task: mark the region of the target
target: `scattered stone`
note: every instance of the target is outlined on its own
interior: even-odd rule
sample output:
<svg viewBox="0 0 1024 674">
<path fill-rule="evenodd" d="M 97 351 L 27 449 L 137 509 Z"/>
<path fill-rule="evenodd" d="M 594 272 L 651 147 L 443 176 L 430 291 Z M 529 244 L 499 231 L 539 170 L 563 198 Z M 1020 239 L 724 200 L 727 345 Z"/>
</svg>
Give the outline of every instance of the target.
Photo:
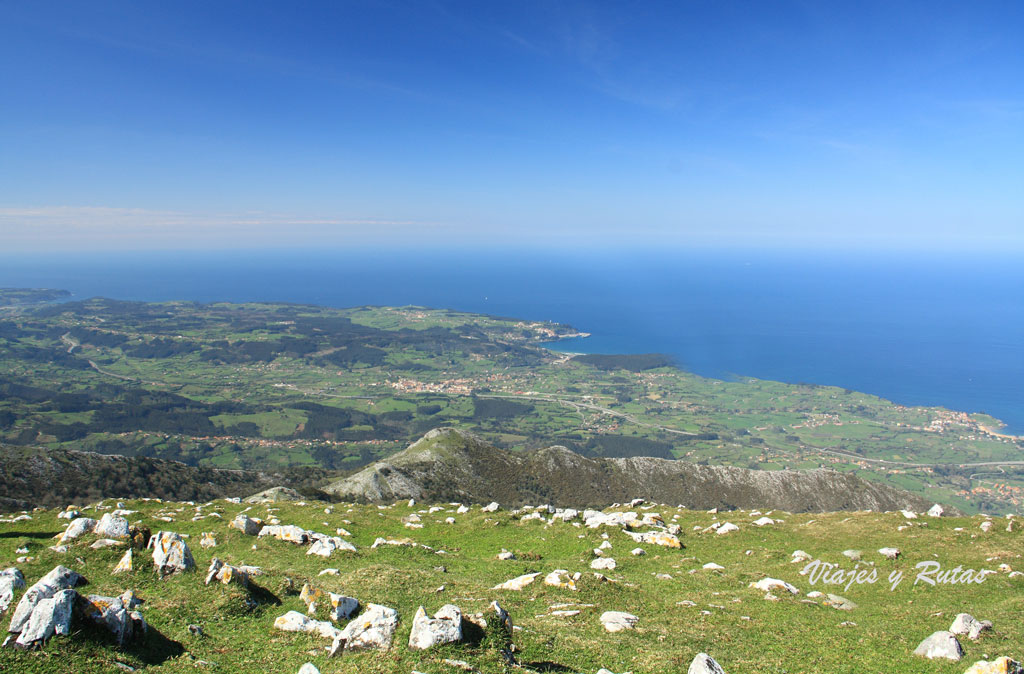
<svg viewBox="0 0 1024 674">
<path fill-rule="evenodd" d="M 807 562 L 812 560 L 812 558 L 809 554 L 802 550 L 797 550 L 792 553 L 791 563 L 798 563 Z"/>
<path fill-rule="evenodd" d="M 194 570 L 195 564 L 192 554 L 183 537 L 179 533 L 160 531 L 151 538 L 150 545 L 153 549 L 152 555 L 155 568 L 162 578 L 176 573 L 187 572 Z"/>
<path fill-rule="evenodd" d="M 646 554 L 646 550 L 644 550 L 644 549 L 639 547 L 632 550 L 631 553 L 634 556 L 642 556 Z"/>
<path fill-rule="evenodd" d="M 89 547 L 92 549 L 101 549 L 111 547 L 117 547 L 125 545 L 125 541 L 107 538 L 101 538 L 92 543 Z"/>
<path fill-rule="evenodd" d="M 702 568 L 706 570 L 724 570 L 724 567 L 715 563 L 705 563 Z"/>
<path fill-rule="evenodd" d="M 497 560 L 508 561 L 516 560 L 516 557 L 514 553 L 508 550 L 502 549 L 500 553 L 497 556 Z"/>
<path fill-rule="evenodd" d="M 134 567 L 133 553 L 133 549 L 129 548 L 121 558 L 112 571 L 112 574 L 118 574 L 133 571 Z"/>
<path fill-rule="evenodd" d="M 339 537 L 330 537 L 318 534 L 313 544 L 307 552 L 307 555 L 317 555 L 328 558 L 337 550 L 355 552 L 357 548 L 349 542 Z"/>
<path fill-rule="evenodd" d="M 859 606 L 854 602 L 841 596 L 833 594 L 826 594 L 826 600 L 822 603 L 826 606 L 839 610 L 854 610 Z"/>
<path fill-rule="evenodd" d="M 216 579 L 225 585 L 229 584 L 233 582 L 243 587 L 247 587 L 249 581 L 248 574 L 239 568 L 231 565 L 226 564 L 219 559 L 214 557 L 211 562 L 204 584 L 208 585 Z"/>
<path fill-rule="evenodd" d="M 986 533 L 992 528 L 993 524 L 991 520 L 987 520 L 982 522 L 980 526 L 981 530 Z"/>
<path fill-rule="evenodd" d="M 520 591 L 526 586 L 533 582 L 538 575 L 541 575 L 538 573 L 527 574 L 511 579 L 492 588 L 494 590 L 507 590 Z"/>
<path fill-rule="evenodd" d="M 789 583 L 782 580 L 771 578 L 765 578 L 749 585 L 749 586 L 762 591 L 769 592 L 778 589 L 783 589 L 793 594 L 799 594 L 799 590 L 794 586 Z"/>
<path fill-rule="evenodd" d="M 247 535 L 253 536 L 257 536 L 260 532 L 264 525 L 261 520 L 248 517 L 245 513 L 240 513 L 229 523 L 229 527 L 236 529 Z"/>
<path fill-rule="evenodd" d="M 964 674 L 1024 674 L 1024 666 L 1019 662 L 1015 661 L 1008 657 L 1004 656 L 990 662 L 982 660 L 973 664 Z"/>
<path fill-rule="evenodd" d="M 383 545 L 387 545 L 403 547 L 416 547 L 416 542 L 409 538 L 395 539 L 387 539 L 378 537 L 370 547 L 374 549 Z"/>
<path fill-rule="evenodd" d="M 128 592 L 119 597 L 109 597 L 94 595 L 79 598 L 78 610 L 82 616 L 109 630 L 114 636 L 119 646 L 133 638 L 143 636 L 147 629 L 145 621 L 139 612 L 132 610 L 140 603 L 132 593 Z"/>
<path fill-rule="evenodd" d="M 710 656 L 705 653 L 699 653 L 690 664 L 687 674 L 725 674 L 723 668 Z"/>
<path fill-rule="evenodd" d="M 768 517 L 762 517 L 752 523 L 752 525 L 760 527 L 771 525 L 775 525 L 776 521 Z"/>
<path fill-rule="evenodd" d="M 890 560 L 894 560 L 898 558 L 900 552 L 897 548 L 887 547 L 878 550 L 878 553 Z"/>
<path fill-rule="evenodd" d="M 97 520 L 85 517 L 80 517 L 71 521 L 58 541 L 61 544 L 67 543 L 84 534 L 93 532 L 98 524 Z"/>
<path fill-rule="evenodd" d="M 21 632 L 40 601 L 54 597 L 60 591 L 73 588 L 78 585 L 84 583 L 85 579 L 81 575 L 59 564 L 28 589 L 24 594 L 15 609 L 9 629 L 12 634 Z"/>
<path fill-rule="evenodd" d="M 105 513 L 96 525 L 94 529 L 94 533 L 105 538 L 118 539 L 129 539 L 129 525 L 127 520 L 122 517 L 116 516 L 111 513 Z"/>
<path fill-rule="evenodd" d="M 14 590 L 24 588 L 26 584 L 23 574 L 19 569 L 12 567 L 0 571 L 0 614 L 4 614 L 13 600 Z"/>
<path fill-rule="evenodd" d="M 200 546 L 206 549 L 213 547 L 217 545 L 213 532 L 204 532 L 200 542 Z"/>
<path fill-rule="evenodd" d="M 637 616 L 629 613 L 617 611 L 606 611 L 600 617 L 600 621 L 604 627 L 609 632 L 616 632 L 634 628 L 639 619 Z"/>
<path fill-rule="evenodd" d="M 343 650 L 352 650 L 375 649 L 386 650 L 390 648 L 398 621 L 398 612 L 394 609 L 380 605 L 370 603 L 365 612 L 350 622 L 341 633 L 336 636 L 330 650 L 330 655 L 335 656 Z"/>
<path fill-rule="evenodd" d="M 944 508 L 939 504 L 935 504 L 927 511 L 927 515 L 931 517 L 939 517 L 943 516 L 944 512 Z"/>
<path fill-rule="evenodd" d="M 842 554 L 849 559 L 854 562 L 861 561 L 863 552 L 859 550 L 845 550 Z"/>
<path fill-rule="evenodd" d="M 290 611 L 275 620 L 274 627 L 279 630 L 295 632 L 304 632 L 335 640 L 342 632 L 328 621 L 318 621 L 310 618 L 296 611 Z"/>
<path fill-rule="evenodd" d="M 19 635 L 16 640 L 16 645 L 27 648 L 37 644 L 41 644 L 54 635 L 69 635 L 72 614 L 77 593 L 72 589 L 62 589 L 55 592 L 50 596 L 38 599 L 32 606 L 31 611 L 20 626 Z M 14 618 L 19 618 L 17 612 Z"/>
<path fill-rule="evenodd" d="M 599 558 L 593 560 L 590 565 L 590 568 L 597 570 L 614 570 L 617 565 L 615 560 L 611 558 Z"/>
<path fill-rule="evenodd" d="M 299 545 L 307 544 L 311 539 L 310 533 L 300 527 L 293 525 L 266 525 L 257 533 L 258 538 L 262 538 L 266 536 L 271 536 L 280 540 Z"/>
<path fill-rule="evenodd" d="M 300 667 L 297 674 L 321 674 L 317 667 L 311 663 L 307 662 Z"/>
<path fill-rule="evenodd" d="M 350 618 L 357 613 L 360 604 L 357 599 L 340 594 L 328 593 L 331 608 L 330 617 L 332 621 L 339 622 Z"/>
<path fill-rule="evenodd" d="M 720 526 L 715 529 L 715 534 L 726 534 L 734 531 L 738 531 L 739 527 L 729 522 L 726 522 Z"/>
<path fill-rule="evenodd" d="M 433 618 L 429 617 L 422 606 L 419 607 L 414 617 L 409 640 L 409 647 L 413 650 L 424 650 L 438 644 L 458 642 L 462 640 L 462 629 L 461 625 L 462 617 L 461 611 L 458 607 L 448 603 L 435 613 Z"/>
<path fill-rule="evenodd" d="M 482 508 L 482 512 L 495 512 L 500 509 L 500 505 L 496 502 L 492 502 Z"/>
<path fill-rule="evenodd" d="M 936 631 L 922 642 L 913 652 L 913 654 L 931 659 L 944 658 L 958 662 L 962 657 L 964 652 L 959 642 L 950 631 Z"/>
<path fill-rule="evenodd" d="M 643 543 L 654 544 L 675 549 L 679 549 L 683 547 L 677 536 L 669 533 L 661 532 L 650 532 L 636 533 L 628 531 L 623 531 L 628 535 L 637 543 Z"/>
<path fill-rule="evenodd" d="M 915 512 L 907 510 L 901 510 L 902 515 L 907 519 L 915 519 L 919 516 Z"/>
<path fill-rule="evenodd" d="M 567 575 L 569 571 L 562 569 L 556 569 L 547 575 L 544 579 L 544 583 L 549 586 L 565 588 L 575 591 L 579 589 L 573 579 L 568 577 L 563 578 L 563 574 Z"/>
</svg>

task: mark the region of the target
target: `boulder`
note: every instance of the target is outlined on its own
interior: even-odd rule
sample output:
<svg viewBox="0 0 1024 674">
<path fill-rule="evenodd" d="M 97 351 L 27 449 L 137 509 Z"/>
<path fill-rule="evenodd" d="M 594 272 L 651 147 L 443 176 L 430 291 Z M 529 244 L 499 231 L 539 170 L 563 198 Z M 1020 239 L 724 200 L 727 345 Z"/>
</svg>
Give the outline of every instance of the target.
<svg viewBox="0 0 1024 674">
<path fill-rule="evenodd" d="M 390 648 L 399 618 L 398 613 L 395 609 L 372 603 L 367 605 L 367 610 L 349 623 L 341 633 L 335 638 L 330 650 L 331 655 L 337 655 L 343 650 L 354 650 L 373 649 L 386 650 Z"/>
<path fill-rule="evenodd" d="M 843 551 L 842 554 L 846 557 L 852 561 L 856 562 L 861 561 L 862 555 L 862 551 L 849 549 Z"/>
<path fill-rule="evenodd" d="M 755 583 L 751 583 L 749 586 L 762 591 L 769 592 L 773 590 L 780 589 L 786 590 L 792 594 L 799 594 L 799 590 L 791 584 L 783 580 L 771 578 L 764 578 Z"/>
<path fill-rule="evenodd" d="M 791 563 L 798 563 L 807 562 L 812 560 L 812 558 L 809 554 L 802 550 L 795 550 L 791 556 Z"/>
<path fill-rule="evenodd" d="M 139 601 L 129 592 L 119 597 L 108 597 L 96 595 L 90 595 L 86 597 L 79 597 L 78 610 L 82 616 L 107 629 L 113 634 L 119 646 L 133 638 L 143 636 L 146 630 L 146 624 L 140 613 L 133 610 Z"/>
<path fill-rule="evenodd" d="M 893 560 L 897 559 L 900 553 L 899 549 L 890 547 L 886 547 L 878 550 L 879 555 L 880 554 L 888 559 Z"/>
<path fill-rule="evenodd" d="M 299 545 L 303 545 L 307 543 L 311 540 L 310 532 L 294 525 L 266 525 L 261 529 L 257 535 L 260 539 L 266 536 L 271 536 L 280 540 L 290 542 Z"/>
<path fill-rule="evenodd" d="M 944 508 L 938 504 L 934 504 L 927 512 L 928 516 L 933 517 L 939 517 L 943 516 L 944 512 Z"/>
<path fill-rule="evenodd" d="M 282 631 L 303 632 L 334 640 L 340 636 L 341 631 L 329 622 L 312 619 L 296 611 L 290 611 L 274 620 L 274 627 Z"/>
<path fill-rule="evenodd" d="M 191 552 L 183 537 L 179 533 L 160 531 L 150 538 L 150 546 L 153 550 L 152 555 L 155 568 L 162 578 L 173 574 L 191 571 L 195 569 L 195 563 Z"/>
<path fill-rule="evenodd" d="M 134 567 L 133 549 L 129 548 L 121 558 L 112 571 L 112 574 L 118 574 L 132 571 Z"/>
<path fill-rule="evenodd" d="M 330 617 L 332 621 L 338 622 L 351 618 L 358 610 L 360 605 L 357 599 L 340 594 L 328 593 L 331 608 Z"/>
<path fill-rule="evenodd" d="M 77 592 L 72 589 L 62 589 L 57 591 L 51 596 L 39 599 L 32 607 L 31 611 L 20 628 L 20 633 L 15 643 L 19 646 L 26 648 L 42 643 L 54 635 L 67 635 L 70 631 L 71 620 Z"/>
<path fill-rule="evenodd" d="M 520 591 L 526 586 L 533 582 L 540 573 L 533 573 L 519 576 L 493 587 L 492 590 L 507 590 Z"/>
<path fill-rule="evenodd" d="M 1008 657 L 1004 656 L 990 662 L 982 660 L 973 664 L 964 674 L 1024 674 L 1024 666 L 1019 662 L 1015 661 Z"/>
<path fill-rule="evenodd" d="M 15 590 L 26 587 L 24 576 L 21 571 L 13 566 L 0 571 L 0 615 L 7 611 L 13 599 Z"/>
<path fill-rule="evenodd" d="M 86 533 L 90 533 L 95 530 L 98 523 L 95 519 L 84 517 L 74 519 L 70 522 L 57 543 L 63 544 L 75 539 Z"/>
<path fill-rule="evenodd" d="M 590 565 L 591 568 L 597 570 L 614 570 L 617 565 L 615 560 L 611 558 L 599 558 L 592 561 Z"/>
<path fill-rule="evenodd" d="M 957 638 L 950 631 L 936 631 L 918 645 L 912 654 L 932 659 L 943 658 L 955 661 L 959 661 L 963 656 L 964 652 Z"/>
<path fill-rule="evenodd" d="M 248 587 L 248 573 L 237 567 L 226 564 L 218 558 L 214 557 L 211 562 L 204 584 L 208 585 L 215 580 L 220 581 L 224 586 L 233 582 L 244 587 Z"/>
<path fill-rule="evenodd" d="M 762 517 L 752 523 L 752 525 L 760 527 L 764 526 L 773 525 L 777 522 L 768 517 Z"/>
<path fill-rule="evenodd" d="M 409 640 L 409 647 L 413 650 L 424 650 L 439 644 L 458 642 L 462 640 L 462 618 L 461 611 L 456 605 L 446 604 L 432 618 L 428 616 L 423 607 L 419 607 L 414 617 Z"/>
<path fill-rule="evenodd" d="M 606 611 L 600 617 L 600 621 L 604 627 L 609 632 L 616 632 L 629 629 L 633 629 L 639 620 L 637 616 L 629 613 L 618 611 Z"/>
<path fill-rule="evenodd" d="M 725 674 L 723 668 L 710 656 L 705 653 L 699 653 L 690 664 L 687 674 Z"/>
<path fill-rule="evenodd" d="M 201 539 L 200 544 L 201 548 L 207 549 L 212 547 L 216 547 L 217 543 L 215 538 L 213 532 L 204 532 Z"/>
<path fill-rule="evenodd" d="M 20 633 L 34 611 L 35 606 L 42 600 L 51 598 L 59 592 L 82 584 L 85 580 L 81 575 L 59 564 L 28 589 L 22 597 L 15 609 L 9 629 L 13 633 Z"/>
<path fill-rule="evenodd" d="M 244 513 L 240 513 L 229 523 L 229 527 L 236 529 L 247 535 L 253 536 L 257 536 L 260 532 L 264 525 L 261 520 L 250 518 Z"/>
<path fill-rule="evenodd" d="M 328 558 L 337 550 L 356 552 L 355 546 L 349 542 L 337 536 L 333 537 L 314 533 L 314 543 L 307 552 L 307 555 L 313 554 Z"/>
<path fill-rule="evenodd" d="M 566 588 L 574 591 L 578 589 L 574 580 L 567 575 L 569 571 L 562 569 L 556 569 L 544 577 L 544 584 L 554 587 Z"/>
<path fill-rule="evenodd" d="M 129 537 L 129 522 L 124 518 L 106 512 L 96 525 L 94 529 L 94 533 L 102 537 L 121 540 L 127 540 Z"/>
<path fill-rule="evenodd" d="M 726 534 L 734 531 L 738 531 L 739 527 L 729 522 L 727 522 L 715 529 L 715 534 Z"/>
<path fill-rule="evenodd" d="M 316 666 L 309 662 L 302 664 L 297 674 L 320 674 L 319 670 Z"/>
<path fill-rule="evenodd" d="M 496 502 L 491 502 L 486 506 L 482 507 L 482 512 L 496 512 L 501 506 Z"/>
</svg>

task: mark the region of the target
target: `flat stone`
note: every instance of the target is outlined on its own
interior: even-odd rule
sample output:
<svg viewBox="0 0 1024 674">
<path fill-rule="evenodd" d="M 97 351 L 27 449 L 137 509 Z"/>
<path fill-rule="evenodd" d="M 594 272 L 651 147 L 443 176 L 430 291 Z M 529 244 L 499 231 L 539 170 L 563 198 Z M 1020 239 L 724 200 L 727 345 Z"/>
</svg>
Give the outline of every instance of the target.
<svg viewBox="0 0 1024 674">
<path fill-rule="evenodd" d="M 639 620 L 637 616 L 629 613 L 618 611 L 606 611 L 600 617 L 600 621 L 604 627 L 609 632 L 616 632 L 629 629 L 633 629 Z"/>
<path fill-rule="evenodd" d="M 799 594 L 799 590 L 791 584 L 783 580 L 771 578 L 765 578 L 751 584 L 748 586 L 767 592 L 778 589 L 783 589 L 793 594 Z"/>
<path fill-rule="evenodd" d="M 739 527 L 729 522 L 726 522 L 715 529 L 715 534 L 726 534 L 734 531 L 738 531 Z"/>
<path fill-rule="evenodd" d="M 617 565 L 615 560 L 611 558 L 600 558 L 593 560 L 590 564 L 590 568 L 597 570 L 614 570 Z"/>
<path fill-rule="evenodd" d="M 493 587 L 492 590 L 505 590 L 520 591 L 526 586 L 532 583 L 539 574 L 539 572 L 537 573 L 527 574 L 511 579 Z"/>
<path fill-rule="evenodd" d="M 950 631 L 936 631 L 918 645 L 912 654 L 932 659 L 943 658 L 955 661 L 959 661 L 963 657 L 964 652 L 959 642 Z"/>
<path fill-rule="evenodd" d="M 687 674 L 725 674 L 724 670 L 715 659 L 705 653 L 699 653 L 692 661 L 687 671 Z"/>
<path fill-rule="evenodd" d="M 318 621 L 295 611 L 290 611 L 275 620 L 274 627 L 282 631 L 303 632 L 334 640 L 341 634 L 340 630 L 328 621 Z"/>
<path fill-rule="evenodd" d="M 1024 667 L 1021 663 L 1004 656 L 990 662 L 982 660 L 973 664 L 964 674 L 1024 674 Z"/>
<path fill-rule="evenodd" d="M 886 547 L 878 550 L 879 555 L 880 554 L 888 559 L 893 560 L 897 559 L 900 553 L 899 549 L 890 547 Z"/>
<path fill-rule="evenodd" d="M 858 606 L 856 603 L 844 597 L 833 594 L 827 594 L 824 605 L 839 610 L 855 610 Z"/>
<path fill-rule="evenodd" d="M 331 656 L 336 655 L 342 650 L 356 650 L 373 649 L 386 650 L 390 648 L 399 618 L 398 613 L 395 609 L 372 603 L 367 605 L 367 610 L 349 623 L 341 633 L 335 638 L 330 650 Z"/>
</svg>

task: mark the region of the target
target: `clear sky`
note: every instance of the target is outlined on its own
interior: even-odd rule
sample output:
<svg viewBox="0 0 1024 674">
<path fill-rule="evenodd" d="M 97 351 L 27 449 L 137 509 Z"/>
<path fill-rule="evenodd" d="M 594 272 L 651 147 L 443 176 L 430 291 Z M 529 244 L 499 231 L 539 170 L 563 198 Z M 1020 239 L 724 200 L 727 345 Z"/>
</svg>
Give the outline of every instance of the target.
<svg viewBox="0 0 1024 674">
<path fill-rule="evenodd" d="M 1024 251 L 1024 1 L 864 1 L 483 2 L 193 1 L 62 2 L 0 0 L 0 250 L 386 245 L 733 246 Z"/>
</svg>

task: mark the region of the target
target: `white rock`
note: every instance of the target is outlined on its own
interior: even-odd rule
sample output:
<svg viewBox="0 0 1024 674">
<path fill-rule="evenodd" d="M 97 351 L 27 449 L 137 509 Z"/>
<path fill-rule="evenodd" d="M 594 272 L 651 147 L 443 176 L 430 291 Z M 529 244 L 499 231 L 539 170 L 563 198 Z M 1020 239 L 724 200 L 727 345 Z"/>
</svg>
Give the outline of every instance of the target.
<svg viewBox="0 0 1024 674">
<path fill-rule="evenodd" d="M 316 666 L 309 662 L 302 664 L 297 674 L 321 674 L 319 670 Z"/>
<path fill-rule="evenodd" d="M 514 560 L 517 558 L 513 552 L 503 549 L 497 556 L 497 560 L 507 561 Z"/>
<path fill-rule="evenodd" d="M 715 534 L 726 534 L 734 531 L 738 531 L 739 527 L 729 522 L 726 522 L 715 529 Z"/>
<path fill-rule="evenodd" d="M 70 589 L 84 582 L 84 578 L 77 573 L 63 566 L 59 565 L 49 572 L 26 591 L 17 605 L 10 624 L 9 631 L 13 633 L 21 632 L 34 610 L 35 606 L 42 600 L 51 598 L 59 592 L 66 589 Z"/>
<path fill-rule="evenodd" d="M 646 550 L 642 549 L 644 548 L 635 548 L 630 552 L 634 556 L 642 556 L 646 554 Z"/>
<path fill-rule="evenodd" d="M 1024 665 L 1005 656 L 990 662 L 982 660 L 973 664 L 964 674 L 1024 674 Z"/>
<path fill-rule="evenodd" d="M 496 502 L 492 502 L 482 508 L 482 512 L 496 512 L 501 506 Z"/>
<path fill-rule="evenodd" d="M 724 567 L 715 563 L 707 563 L 703 565 L 703 569 L 708 570 L 724 570 Z"/>
<path fill-rule="evenodd" d="M 240 513 L 229 523 L 229 527 L 236 529 L 247 535 L 255 536 L 258 535 L 263 527 L 263 522 L 249 517 L 245 513 Z"/>
<path fill-rule="evenodd" d="M 609 632 L 616 632 L 629 629 L 633 629 L 639 619 L 637 616 L 629 613 L 617 611 L 606 611 L 600 617 L 600 621 L 604 627 Z"/>
<path fill-rule="evenodd" d="M 959 661 L 962 657 L 964 652 L 959 642 L 953 634 L 947 631 L 936 631 L 925 640 L 912 652 L 916 655 L 922 656 L 930 659 L 943 658 L 955 661 Z"/>
<path fill-rule="evenodd" d="M 809 554 L 802 550 L 795 550 L 791 556 L 791 563 L 799 563 L 804 562 L 811 561 L 812 558 Z"/>
<path fill-rule="evenodd" d="M 290 611 L 274 620 L 274 628 L 285 631 L 309 633 L 334 640 L 343 632 L 327 621 L 317 621 L 296 611 Z"/>
<path fill-rule="evenodd" d="M 331 655 L 337 655 L 342 649 L 349 650 L 375 649 L 386 650 L 390 648 L 398 621 L 398 613 L 395 609 L 372 603 L 367 605 L 367 610 L 349 623 L 341 633 L 335 638 L 330 650 Z"/>
<path fill-rule="evenodd" d="M 109 630 L 114 636 L 119 646 L 136 636 L 142 636 L 146 630 L 146 623 L 140 614 L 132 610 L 140 603 L 130 591 L 118 597 L 110 597 L 94 595 L 79 599 L 78 609 L 84 617 Z"/>
<path fill-rule="evenodd" d="M 99 536 L 114 539 L 127 539 L 129 536 L 129 525 L 127 520 L 122 517 L 116 516 L 111 513 L 105 513 L 96 525 L 94 531 Z"/>
<path fill-rule="evenodd" d="M 196 566 L 190 550 L 184 539 L 179 533 L 160 531 L 151 537 L 149 545 L 153 550 L 152 556 L 155 568 L 161 577 L 177 573 L 192 571 Z"/>
<path fill-rule="evenodd" d="M 409 647 L 413 650 L 424 650 L 436 645 L 446 643 L 454 643 L 462 640 L 462 630 L 461 623 L 462 619 L 461 610 L 455 605 L 447 604 L 434 614 L 433 618 L 429 617 L 422 606 L 419 607 L 414 617 L 409 640 Z"/>
<path fill-rule="evenodd" d="M 982 522 L 980 526 L 981 530 L 986 533 L 992 528 L 993 524 L 991 521 L 987 520 L 983 522 Z"/>
<path fill-rule="evenodd" d="M 878 553 L 890 560 L 894 560 L 898 558 L 900 551 L 896 548 L 888 547 L 878 549 Z"/>
<path fill-rule="evenodd" d="M 43 642 L 56 634 L 67 635 L 70 631 L 71 618 L 77 593 L 72 589 L 64 589 L 54 592 L 53 596 L 39 599 L 33 606 L 31 612 L 20 629 L 16 644 L 26 648 L 37 642 Z"/>
<path fill-rule="evenodd" d="M 705 653 L 699 653 L 691 663 L 686 674 L 725 674 L 723 668 L 710 656 Z"/>
<path fill-rule="evenodd" d="M 549 586 L 566 588 L 574 591 L 578 589 L 573 579 L 567 577 L 563 578 L 563 575 L 567 575 L 569 571 L 562 569 L 556 569 L 544 577 L 544 583 Z"/>
<path fill-rule="evenodd" d="M 97 524 L 97 520 L 85 517 L 80 517 L 71 521 L 62 535 L 58 542 L 62 544 L 70 541 L 86 533 L 89 533 L 95 530 Z"/>
<path fill-rule="evenodd" d="M 902 515 L 907 519 L 915 519 L 918 517 L 917 513 L 907 510 L 901 510 Z"/>
<path fill-rule="evenodd" d="M 942 506 L 938 504 L 934 504 L 927 512 L 928 516 L 933 517 L 940 517 L 944 514 L 944 510 Z"/>
<path fill-rule="evenodd" d="M 776 521 L 768 517 L 762 517 L 751 523 L 755 526 L 760 526 L 775 525 Z"/>
<path fill-rule="evenodd" d="M 328 593 L 331 607 L 330 617 L 333 621 L 338 622 L 351 618 L 358 610 L 360 605 L 357 599 L 340 594 Z"/>
<path fill-rule="evenodd" d="M 799 594 L 799 590 L 791 584 L 783 580 L 771 578 L 764 578 L 748 586 L 754 588 L 767 592 L 778 589 L 783 589 L 793 594 Z"/>
<path fill-rule="evenodd" d="M 511 579 L 492 588 L 494 590 L 507 590 L 520 591 L 526 586 L 533 582 L 538 575 L 541 575 L 538 573 L 527 574 Z"/>
<path fill-rule="evenodd" d="M 12 601 L 15 590 L 26 587 L 26 583 L 22 573 L 18 568 L 11 567 L 0 571 L 0 614 L 4 613 L 9 607 Z"/>
<path fill-rule="evenodd" d="M 615 560 L 611 558 L 599 558 L 593 560 L 590 564 L 590 568 L 597 570 L 614 570 L 617 565 Z"/>
</svg>

